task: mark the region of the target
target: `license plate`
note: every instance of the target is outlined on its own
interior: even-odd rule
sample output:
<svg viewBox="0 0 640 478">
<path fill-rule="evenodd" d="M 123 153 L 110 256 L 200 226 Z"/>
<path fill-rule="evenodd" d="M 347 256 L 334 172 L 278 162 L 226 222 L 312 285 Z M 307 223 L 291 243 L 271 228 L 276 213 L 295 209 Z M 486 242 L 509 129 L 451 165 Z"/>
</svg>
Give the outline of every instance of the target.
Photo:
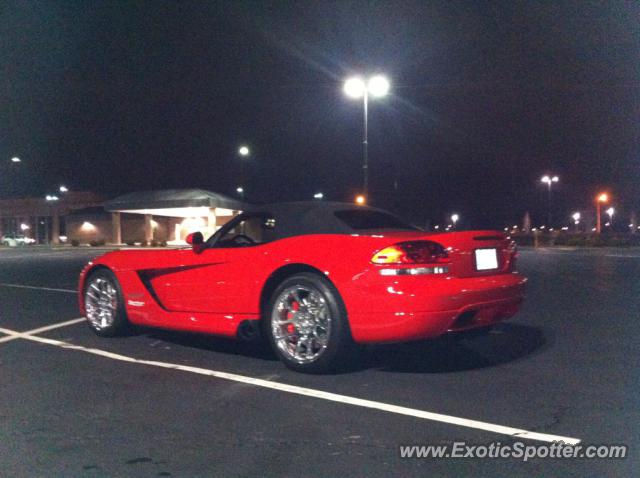
<svg viewBox="0 0 640 478">
<path fill-rule="evenodd" d="M 476 269 L 479 271 L 497 269 L 498 265 L 497 251 L 494 247 L 489 249 L 479 249 L 475 250 Z"/>
</svg>

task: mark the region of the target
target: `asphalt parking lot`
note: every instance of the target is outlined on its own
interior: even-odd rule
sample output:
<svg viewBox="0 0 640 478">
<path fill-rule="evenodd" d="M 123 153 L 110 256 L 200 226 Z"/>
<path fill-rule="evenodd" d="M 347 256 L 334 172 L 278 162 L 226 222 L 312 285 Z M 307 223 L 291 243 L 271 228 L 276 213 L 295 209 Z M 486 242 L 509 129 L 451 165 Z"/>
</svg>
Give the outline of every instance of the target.
<svg viewBox="0 0 640 478">
<path fill-rule="evenodd" d="M 518 268 L 530 278 L 528 299 L 521 313 L 486 337 L 458 342 L 447 340 L 367 348 L 344 374 L 312 377 L 288 371 L 271 354 L 239 343 L 215 338 L 149 330 L 124 338 L 100 339 L 78 320 L 75 290 L 79 269 L 101 250 L 2 250 L 0 259 L 0 476 L 385 476 L 394 475 L 509 476 L 551 474 L 561 476 L 630 476 L 638 471 L 640 388 L 638 345 L 640 298 L 640 252 L 629 250 L 524 250 Z M 583 444 L 628 444 L 630 457 L 622 460 L 535 459 L 526 463 L 513 459 L 400 459 L 399 446 L 464 442 L 476 444 L 525 442 L 538 445 L 554 438 L 577 439 Z"/>
</svg>

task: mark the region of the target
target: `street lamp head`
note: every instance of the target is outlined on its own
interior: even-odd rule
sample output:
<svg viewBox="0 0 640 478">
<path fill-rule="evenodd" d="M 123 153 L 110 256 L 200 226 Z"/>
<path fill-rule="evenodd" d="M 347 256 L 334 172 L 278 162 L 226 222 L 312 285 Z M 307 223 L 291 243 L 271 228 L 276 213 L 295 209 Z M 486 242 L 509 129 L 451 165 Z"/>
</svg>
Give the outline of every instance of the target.
<svg viewBox="0 0 640 478">
<path fill-rule="evenodd" d="M 546 175 L 541 178 L 541 182 L 548 184 L 552 183 L 551 182 L 551 178 L 548 176 Z"/>
<path fill-rule="evenodd" d="M 67 187 L 63 185 L 62 184 L 59 188 L 59 190 L 61 193 L 65 193 L 69 191 Z"/>
<path fill-rule="evenodd" d="M 314 197 L 316 199 L 323 199 L 324 196 L 322 192 L 321 192 L 314 194 L 313 198 Z"/>
<path fill-rule="evenodd" d="M 245 190 L 241 187 L 237 187 L 236 192 L 240 194 L 242 194 L 244 191 Z"/>
<path fill-rule="evenodd" d="M 553 176 L 551 180 L 553 182 L 557 182 L 559 181 L 559 177 L 557 176 Z"/>
<path fill-rule="evenodd" d="M 451 221 L 455 224 L 459 219 L 459 215 L 457 214 L 453 214 L 451 217 Z"/>
<path fill-rule="evenodd" d="M 47 195 L 45 199 L 47 200 L 45 201 L 57 201 L 60 199 L 57 196 L 53 195 Z"/>
<path fill-rule="evenodd" d="M 581 217 L 581 216 L 580 212 L 575 212 L 572 216 L 572 217 L 574 220 L 575 221 L 579 221 Z"/>
<path fill-rule="evenodd" d="M 18 157 L 12 157 L 11 160 L 13 163 L 20 163 L 21 161 L 22 160 Z"/>
<path fill-rule="evenodd" d="M 239 154 L 244 157 L 248 156 L 250 153 L 250 149 L 246 146 L 241 146 L 238 151 Z"/>
<path fill-rule="evenodd" d="M 356 204 L 361 205 L 365 205 L 366 203 L 366 199 L 364 195 L 358 195 L 355 200 Z"/>
<path fill-rule="evenodd" d="M 344 93 L 348 96 L 355 99 L 360 98 L 363 96 L 366 90 L 366 86 L 364 80 L 359 77 L 354 77 L 347 80 L 344 84 Z"/>
<path fill-rule="evenodd" d="M 599 202 L 606 203 L 608 200 L 608 196 L 606 193 L 602 193 L 597 197 L 597 201 Z"/>
<path fill-rule="evenodd" d="M 610 217 L 614 215 L 615 209 L 612 207 L 611 207 L 607 209 L 606 212 Z"/>
<path fill-rule="evenodd" d="M 390 88 L 390 84 L 388 79 L 381 75 L 376 75 L 369 79 L 367 89 L 370 94 L 375 97 L 383 97 L 387 95 Z"/>
</svg>

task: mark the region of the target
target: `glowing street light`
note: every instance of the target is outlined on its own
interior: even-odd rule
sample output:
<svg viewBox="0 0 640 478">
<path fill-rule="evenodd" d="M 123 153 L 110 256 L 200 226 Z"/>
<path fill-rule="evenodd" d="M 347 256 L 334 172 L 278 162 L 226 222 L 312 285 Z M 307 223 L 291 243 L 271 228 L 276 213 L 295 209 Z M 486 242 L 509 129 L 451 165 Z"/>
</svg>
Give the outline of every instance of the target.
<svg viewBox="0 0 640 478">
<path fill-rule="evenodd" d="M 324 196 L 322 192 L 319 192 L 313 195 L 314 199 L 322 200 L 324 197 Z"/>
<path fill-rule="evenodd" d="M 453 224 L 453 228 L 455 229 L 457 221 L 459 220 L 459 215 L 457 214 L 452 214 L 451 219 L 451 220 Z"/>
<path fill-rule="evenodd" d="M 546 175 L 541 178 L 541 182 L 547 184 L 548 192 L 548 222 L 551 226 L 552 222 L 552 205 L 551 194 L 552 184 L 559 182 L 559 177 L 555 175 L 553 176 Z"/>
<path fill-rule="evenodd" d="M 376 98 L 382 98 L 388 94 L 390 87 L 390 82 L 384 75 L 374 75 L 366 81 L 360 77 L 354 77 L 346 80 L 343 87 L 344 93 L 349 97 L 355 99 L 363 99 L 364 122 L 363 145 L 363 185 L 364 195 L 368 194 L 368 185 L 369 181 L 368 168 L 368 104 L 369 96 Z"/>
<path fill-rule="evenodd" d="M 250 150 L 247 146 L 243 145 L 238 150 L 238 154 L 241 156 L 245 157 L 249 156 L 250 152 Z"/>
<path fill-rule="evenodd" d="M 244 189 L 241 187 L 237 187 L 236 190 L 237 193 L 242 194 L 244 193 Z"/>
<path fill-rule="evenodd" d="M 18 157 L 12 157 L 11 160 L 11 162 L 16 163 L 20 163 L 21 161 L 22 160 Z"/>
<path fill-rule="evenodd" d="M 53 201 L 58 201 L 59 199 L 59 197 L 54 195 L 48 195 L 45 197 L 46 201 L 52 202 Z"/>
<path fill-rule="evenodd" d="M 62 193 L 65 193 L 69 191 L 69 190 L 66 186 L 62 185 L 59 187 L 59 191 Z"/>
<path fill-rule="evenodd" d="M 366 203 L 366 199 L 364 195 L 358 195 L 355 200 L 356 204 L 361 205 L 365 205 Z"/>
<path fill-rule="evenodd" d="M 579 212 L 575 212 L 572 216 L 572 217 L 576 224 L 579 223 L 579 222 L 581 218 L 581 213 Z"/>
<path fill-rule="evenodd" d="M 597 196 L 596 201 L 597 216 L 596 227 L 596 231 L 599 235 L 601 232 L 601 204 L 606 203 L 608 202 L 609 198 L 607 194 L 606 193 L 602 193 Z"/>
</svg>

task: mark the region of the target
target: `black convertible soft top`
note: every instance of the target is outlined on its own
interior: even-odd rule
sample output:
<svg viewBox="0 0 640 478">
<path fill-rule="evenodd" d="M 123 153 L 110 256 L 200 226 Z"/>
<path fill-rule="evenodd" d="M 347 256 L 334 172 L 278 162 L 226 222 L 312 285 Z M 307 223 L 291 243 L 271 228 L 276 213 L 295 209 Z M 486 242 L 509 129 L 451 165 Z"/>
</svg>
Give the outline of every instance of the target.
<svg viewBox="0 0 640 478">
<path fill-rule="evenodd" d="M 391 213 L 381 209 L 347 203 L 320 201 L 305 201 L 256 205 L 251 206 L 244 214 L 264 214 L 266 219 L 272 221 L 273 233 L 271 240 L 300 235 L 315 234 L 353 234 L 395 230 L 400 231 L 413 230 L 417 229 Z"/>
</svg>

